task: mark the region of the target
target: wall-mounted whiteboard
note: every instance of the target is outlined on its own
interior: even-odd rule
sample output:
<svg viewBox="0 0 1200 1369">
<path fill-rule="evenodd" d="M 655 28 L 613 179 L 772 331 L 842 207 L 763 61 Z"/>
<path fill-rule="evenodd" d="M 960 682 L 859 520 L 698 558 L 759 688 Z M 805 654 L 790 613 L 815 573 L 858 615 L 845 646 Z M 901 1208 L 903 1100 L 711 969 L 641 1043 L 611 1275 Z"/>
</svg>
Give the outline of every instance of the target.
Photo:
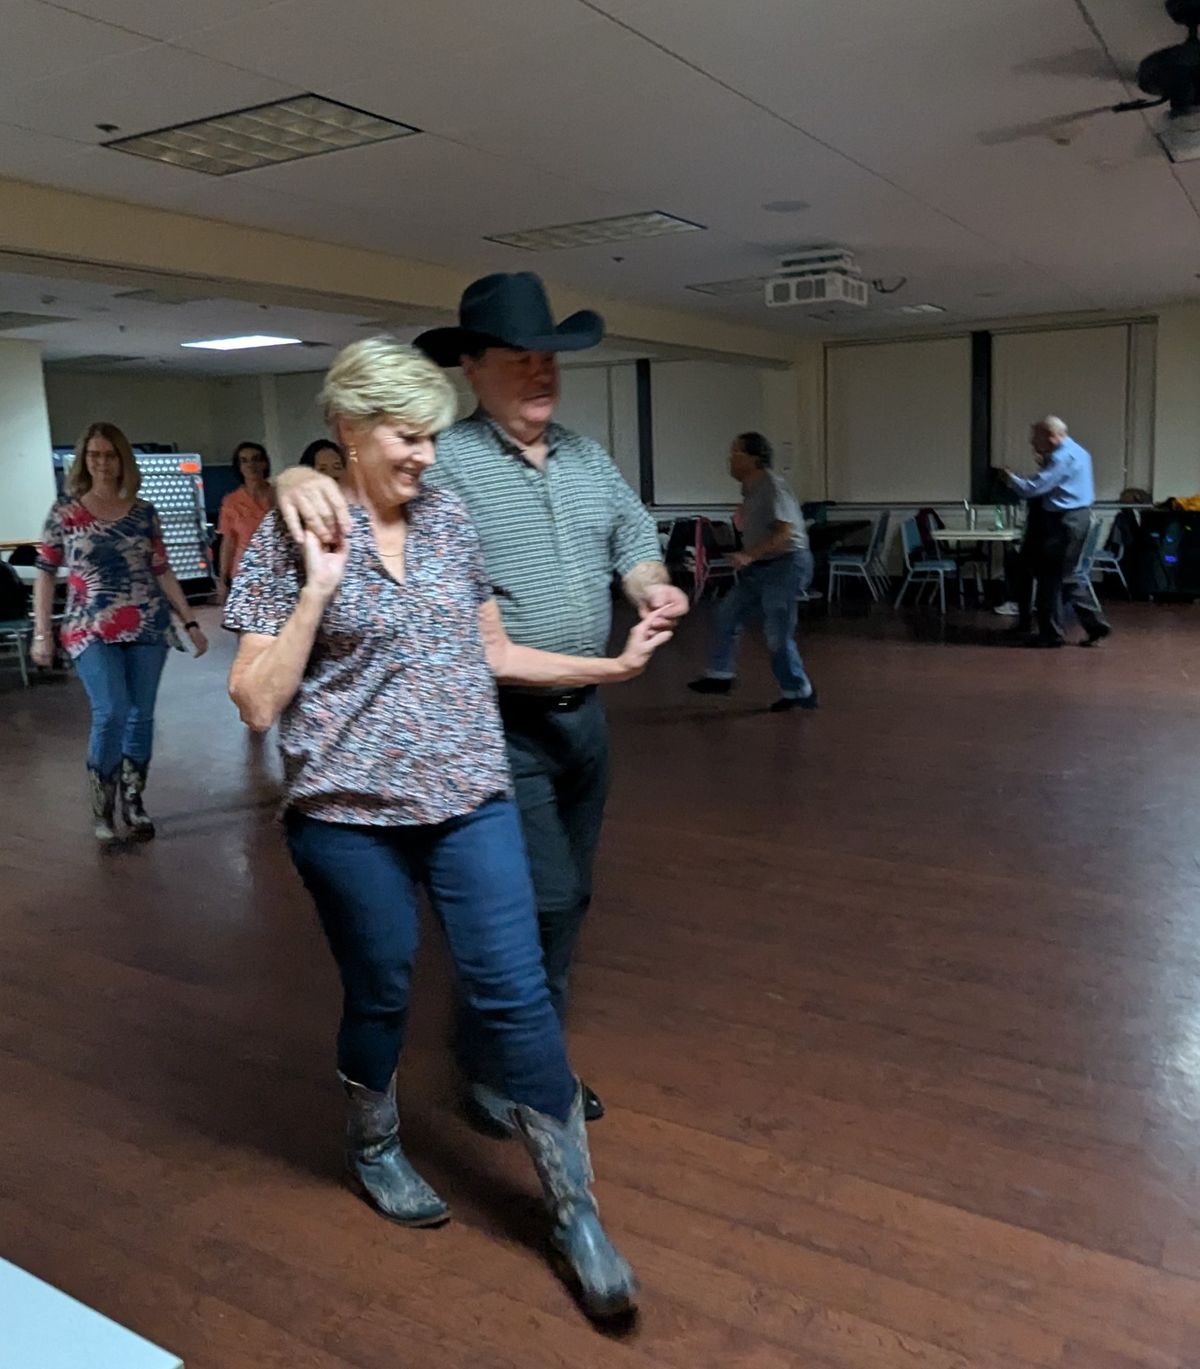
<svg viewBox="0 0 1200 1369">
<path fill-rule="evenodd" d="M 994 463 L 1027 472 L 1035 467 L 1028 440 L 1031 424 L 1047 414 L 1063 418 L 1072 435 L 1092 454 L 1097 498 L 1114 500 L 1128 483 L 1148 483 L 1148 456 L 1152 441 L 1154 328 L 1145 324 L 1117 324 L 996 334 L 993 345 L 992 436 Z"/>
<path fill-rule="evenodd" d="M 767 415 L 762 368 L 704 361 L 653 362 L 652 383 L 655 502 L 663 505 L 728 504 L 738 501 L 738 487 L 728 472 L 728 454 L 732 440 L 743 431 L 766 431 Z"/>
<path fill-rule="evenodd" d="M 623 476 L 636 492 L 639 488 L 639 444 L 638 440 L 636 371 L 633 362 L 604 366 L 568 365 L 560 367 L 561 393 L 554 419 L 566 427 L 596 440 L 609 452 Z"/>
<path fill-rule="evenodd" d="M 829 498 L 844 502 L 898 502 L 931 503 L 960 500 L 970 494 L 971 404 L 971 338 L 957 337 L 883 343 L 830 345 L 826 352 L 826 450 Z"/>
</svg>

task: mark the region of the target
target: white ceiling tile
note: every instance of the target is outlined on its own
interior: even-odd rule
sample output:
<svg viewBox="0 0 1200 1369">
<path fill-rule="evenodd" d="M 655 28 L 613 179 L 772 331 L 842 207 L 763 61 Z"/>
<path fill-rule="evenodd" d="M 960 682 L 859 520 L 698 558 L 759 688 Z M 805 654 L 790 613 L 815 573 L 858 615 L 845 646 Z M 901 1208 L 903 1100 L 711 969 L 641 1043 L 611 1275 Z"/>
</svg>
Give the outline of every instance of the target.
<svg viewBox="0 0 1200 1369">
<path fill-rule="evenodd" d="M 506 0 L 485 5 L 476 0 L 439 0 L 435 3 L 397 5 L 394 0 L 353 0 L 333 13 L 327 0 L 289 0 L 266 11 L 257 11 L 179 39 L 181 44 L 216 59 L 254 68 L 278 79 L 298 82 L 319 93 L 330 93 L 330 82 L 348 83 L 350 91 L 370 76 L 386 76 L 400 97 L 409 83 L 420 83 L 427 66 L 497 49 L 552 50 L 569 35 L 593 23 L 596 17 L 581 5 L 563 0 Z M 460 84 L 469 89 L 471 68 L 465 64 L 458 69 Z"/>
<path fill-rule="evenodd" d="M 534 216 L 538 223 L 560 223 L 630 212 L 643 206 L 551 174 L 428 135 L 418 136 L 325 156 L 308 164 L 297 162 L 264 169 L 253 176 L 255 190 L 274 190 L 394 217 L 398 238 L 436 245 L 440 239 L 448 248 L 466 240 L 476 244 L 486 235 L 514 229 L 514 217 Z"/>
<path fill-rule="evenodd" d="M 0 78 L 9 88 L 46 77 L 61 76 L 108 57 L 132 52 L 147 45 L 144 37 L 32 0 L 0 0 Z"/>
<path fill-rule="evenodd" d="M 45 184 L 56 184 L 68 188 L 74 185 L 71 170 L 78 158 L 81 148 L 76 142 L 0 123 L 0 174 L 11 178 Z"/>
<path fill-rule="evenodd" d="M 1104 107 L 1127 93 L 1072 0 L 857 0 L 755 0 L 736 8 L 721 0 L 447 0 L 424 6 L 357 0 L 332 15 L 326 0 L 64 0 L 91 19 L 33 0 L 0 0 L 7 43 L 0 64 L 24 83 L 0 85 L 0 173 L 472 269 L 527 266 L 599 298 L 621 295 L 793 333 L 814 331 L 803 311 L 768 311 L 756 297 L 714 301 L 684 289 L 688 283 L 766 273 L 785 249 L 835 239 L 856 249 L 867 276 L 909 277 L 903 298 L 943 303 L 956 319 L 1153 302 L 1199 291 L 1200 223 L 1184 189 L 1200 202 L 1200 167 L 1170 168 L 1139 115 L 1067 118 Z M 423 136 L 215 181 L 96 148 L 95 122 L 112 121 L 133 133 L 309 89 L 428 130 Z M 488 234 L 657 208 L 706 224 L 708 232 L 630 245 L 531 255 L 485 242 Z M 1181 36 L 1154 1 L 1087 0 L 1122 66 Z M 802 214 L 771 215 L 762 205 L 778 198 L 808 201 Z M 138 34 L 177 38 L 177 46 L 153 45 Z"/>
<path fill-rule="evenodd" d="M 167 39 L 193 32 L 245 15 L 250 12 L 278 6 L 284 0 L 58 0 L 58 7 L 154 38 Z"/>
<path fill-rule="evenodd" d="M 137 52 L 98 61 L 72 77 L 68 90 L 58 78 L 0 91 L 0 121 L 61 137 L 92 143 L 111 137 L 148 131 L 295 94 L 295 88 L 160 43 Z M 121 132 L 115 135 L 96 131 L 97 123 L 117 124 Z M 111 153 L 118 161 L 135 160 L 127 154 Z M 114 168 L 114 180 L 122 174 Z"/>
</svg>

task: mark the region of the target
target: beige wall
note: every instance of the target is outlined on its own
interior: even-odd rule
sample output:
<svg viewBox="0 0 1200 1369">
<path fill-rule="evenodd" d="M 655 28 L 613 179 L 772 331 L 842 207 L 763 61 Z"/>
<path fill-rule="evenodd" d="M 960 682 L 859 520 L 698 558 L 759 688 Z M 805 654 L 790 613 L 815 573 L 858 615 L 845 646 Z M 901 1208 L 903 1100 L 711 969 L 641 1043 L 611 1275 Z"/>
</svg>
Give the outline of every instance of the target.
<svg viewBox="0 0 1200 1369">
<path fill-rule="evenodd" d="M 0 542 L 37 540 L 56 493 L 51 455 L 51 439 L 39 346 L 34 343 L 0 339 Z"/>
<path fill-rule="evenodd" d="M 79 433 L 91 422 L 102 419 L 116 423 L 133 442 L 173 442 L 181 451 L 199 451 L 206 464 L 225 464 L 240 441 L 265 441 L 277 467 L 293 463 L 308 440 L 320 433 L 319 419 L 303 423 L 299 411 L 315 392 L 320 377 L 282 377 L 282 406 L 290 422 L 272 432 L 269 424 L 275 419 L 275 376 L 221 378 L 164 376 L 147 373 L 73 371 L 55 368 L 46 372 L 45 384 L 54 445 L 73 445 Z M 314 430 L 293 452 L 290 444 L 310 427 Z M 279 433 L 286 433 L 286 441 L 281 443 Z"/>
<path fill-rule="evenodd" d="M 46 372 L 45 387 L 54 445 L 73 445 L 79 435 L 92 421 L 113 421 L 132 442 L 175 442 L 181 451 L 198 451 L 208 460 L 213 459 L 214 439 L 212 382 L 204 378 L 167 377 L 138 373 L 102 372 L 73 372 L 55 368 Z"/>
<path fill-rule="evenodd" d="M 810 341 L 802 346 L 791 369 L 704 361 L 654 361 L 651 370 L 655 417 L 655 495 L 659 504 L 727 504 L 737 496 L 724 467 L 728 439 L 741 428 L 761 428 L 776 446 L 779 468 L 804 500 L 844 492 L 837 447 L 826 446 L 825 344 Z M 53 370 L 45 381 L 54 442 L 71 444 L 84 424 L 103 414 L 124 427 L 132 439 L 175 441 L 184 449 L 199 449 L 207 463 L 224 463 L 237 440 L 265 440 L 277 470 L 294 463 L 307 443 L 325 431 L 315 404 L 321 372 L 221 380 Z M 1140 414 L 1138 447 L 1146 446 L 1148 467 L 1153 434 L 1153 489 L 1157 498 L 1200 491 L 1200 306 L 1163 310 L 1158 322 L 1152 412 Z M 559 420 L 604 442 L 632 487 L 639 486 L 636 372 L 632 362 L 603 367 L 565 368 Z M 897 465 L 887 498 L 924 498 L 930 491 L 905 485 L 903 465 Z M 462 385 L 461 413 L 470 409 L 471 397 Z"/>
<path fill-rule="evenodd" d="M 421 311 L 447 317 L 474 273 L 126 203 L 10 180 L 0 180 L 0 249 L 44 259 L 54 257 L 135 270 L 172 273 L 197 279 L 271 286 L 297 293 L 312 293 L 315 280 L 325 295 L 391 305 L 409 305 L 415 323 Z M 584 306 L 603 311 L 611 337 L 789 362 L 796 346 L 785 334 L 639 304 L 631 300 L 580 294 L 549 280 L 557 310 L 564 315 Z"/>
<path fill-rule="evenodd" d="M 468 276 L 460 270 L 13 181 L 0 181 L 0 249 L 45 261 L 54 257 L 131 272 L 167 273 L 238 288 L 258 288 L 303 297 L 318 280 L 324 294 L 371 305 L 403 306 L 414 319 L 448 315 Z M 745 374 L 711 397 L 692 387 L 700 407 L 672 401 L 673 380 L 664 387 L 671 415 L 660 423 L 657 481 L 660 500 L 727 500 L 721 456 L 727 429 L 750 417 L 772 437 L 797 491 L 808 498 L 820 495 L 827 483 L 823 346 L 757 327 L 727 323 L 617 298 L 586 297 L 549 281 L 560 312 L 588 305 L 604 310 L 612 337 L 666 349 L 687 349 L 759 365 L 758 398 Z M 1162 310 L 1154 411 L 1155 493 L 1193 491 L 1200 483 L 1200 409 L 1195 362 L 1200 346 L 1200 305 Z M 259 400 L 237 387 L 204 413 L 203 405 L 181 401 L 169 411 L 168 439 L 201 449 L 208 460 L 221 460 L 257 408 L 263 415 L 263 437 L 278 459 L 290 461 L 320 428 L 303 408 L 309 381 L 292 378 L 282 381 L 259 381 Z M 613 370 L 609 430 L 614 454 L 630 478 L 636 479 L 636 401 L 631 368 Z M 54 405 L 66 427 L 74 427 L 84 408 Z M 717 363 L 692 361 L 666 364 L 700 367 Z M 792 371 L 774 373 L 768 368 L 781 362 Z"/>
<path fill-rule="evenodd" d="M 1157 353 L 1153 492 L 1156 499 L 1200 493 L 1200 305 L 1165 310 L 1159 315 Z"/>
<path fill-rule="evenodd" d="M 237 444 L 246 441 L 262 442 L 267 446 L 276 469 L 288 462 L 280 460 L 264 423 L 263 390 L 263 377 L 250 376 L 207 380 L 206 387 L 211 425 L 211 445 L 202 454 L 207 464 L 221 464 L 231 459 Z"/>
<path fill-rule="evenodd" d="M 324 377 L 323 371 L 275 376 L 265 393 L 268 417 L 268 432 L 272 431 L 273 451 L 276 469 L 297 464 L 304 449 L 314 440 L 329 434 L 316 402 Z"/>
</svg>

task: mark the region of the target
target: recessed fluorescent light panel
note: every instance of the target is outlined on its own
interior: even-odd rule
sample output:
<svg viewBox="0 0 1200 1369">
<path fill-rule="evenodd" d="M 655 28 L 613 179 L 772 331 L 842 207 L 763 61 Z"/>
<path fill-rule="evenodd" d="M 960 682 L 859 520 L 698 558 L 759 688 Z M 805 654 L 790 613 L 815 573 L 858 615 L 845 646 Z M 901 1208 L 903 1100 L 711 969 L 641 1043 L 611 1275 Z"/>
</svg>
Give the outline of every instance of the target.
<svg viewBox="0 0 1200 1369">
<path fill-rule="evenodd" d="M 755 294 L 760 292 L 768 277 L 764 276 L 751 276 L 715 282 L 693 284 L 685 287 L 689 290 L 716 297 L 722 297 Z"/>
<path fill-rule="evenodd" d="M 243 336 L 186 342 L 180 345 L 186 348 L 220 351 L 229 351 L 297 345 L 301 345 L 302 339 L 267 335 L 247 335 Z"/>
<path fill-rule="evenodd" d="M 527 251 L 545 251 L 624 242 L 696 231 L 705 231 L 703 226 L 659 211 L 655 211 L 499 235 L 488 235 L 485 240 Z"/>
<path fill-rule="evenodd" d="M 104 143 L 105 147 L 209 175 L 223 176 L 337 151 L 409 136 L 421 130 L 311 94 L 307 94 L 149 133 L 120 138 Z"/>
<path fill-rule="evenodd" d="M 896 307 L 893 312 L 906 315 L 938 315 L 946 312 L 944 307 L 928 303 L 914 304 Z"/>
</svg>

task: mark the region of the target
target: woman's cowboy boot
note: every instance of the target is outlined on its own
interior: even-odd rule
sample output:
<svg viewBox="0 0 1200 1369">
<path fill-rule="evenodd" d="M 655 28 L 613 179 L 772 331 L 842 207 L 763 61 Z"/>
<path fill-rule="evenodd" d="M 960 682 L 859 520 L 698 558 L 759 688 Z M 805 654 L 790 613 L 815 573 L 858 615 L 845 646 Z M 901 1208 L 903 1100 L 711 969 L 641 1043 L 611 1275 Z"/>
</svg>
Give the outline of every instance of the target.
<svg viewBox="0 0 1200 1369">
<path fill-rule="evenodd" d="M 155 825 L 146 812 L 143 803 L 143 798 L 149 763 L 138 763 L 125 756 L 122 761 L 120 775 L 120 794 L 122 815 L 132 837 L 148 841 L 155 836 Z"/>
<path fill-rule="evenodd" d="M 97 840 L 106 843 L 110 843 L 117 839 L 114 825 L 114 814 L 117 782 L 115 775 L 106 779 L 102 777 L 98 771 L 89 767 L 88 772 L 92 815 L 94 822 L 94 833 Z"/>
<path fill-rule="evenodd" d="M 594 1178 L 586 1137 L 583 1090 L 579 1086 L 566 1124 L 522 1104 L 515 1107 L 515 1121 L 536 1167 L 554 1224 L 552 1246 L 577 1283 L 583 1308 L 592 1318 L 605 1318 L 630 1313 L 636 1305 L 637 1285 L 632 1269 L 612 1243 L 600 1223 L 597 1204 L 590 1189 Z"/>
<path fill-rule="evenodd" d="M 375 1092 L 340 1076 L 348 1101 L 346 1161 L 352 1185 L 380 1212 L 394 1222 L 411 1227 L 439 1226 L 449 1218 L 449 1207 L 421 1177 L 408 1161 L 399 1143 L 394 1078 L 386 1092 Z"/>
</svg>

